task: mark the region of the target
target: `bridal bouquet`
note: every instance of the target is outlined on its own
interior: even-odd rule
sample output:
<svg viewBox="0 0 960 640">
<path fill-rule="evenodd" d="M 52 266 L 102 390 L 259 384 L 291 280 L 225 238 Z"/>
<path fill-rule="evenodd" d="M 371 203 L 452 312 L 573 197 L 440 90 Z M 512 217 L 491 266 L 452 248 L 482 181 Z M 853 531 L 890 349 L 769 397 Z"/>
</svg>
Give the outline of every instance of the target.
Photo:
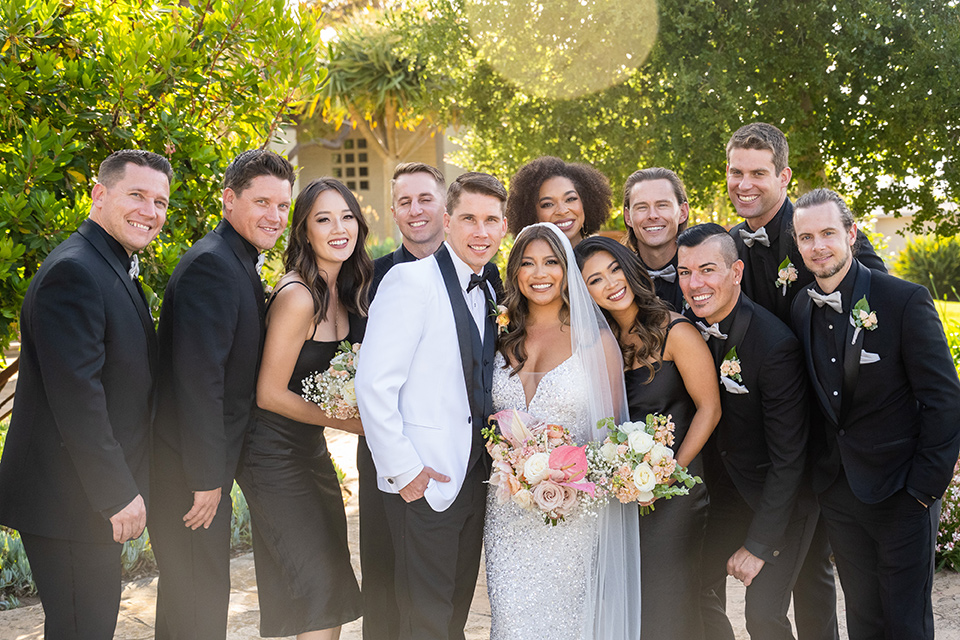
<svg viewBox="0 0 960 640">
<path fill-rule="evenodd" d="M 603 442 L 592 445 L 588 450 L 588 461 L 602 479 L 598 481 L 604 493 L 611 494 L 623 503 L 632 502 L 646 503 L 658 499 L 667 499 L 681 495 L 687 495 L 694 485 L 703 482 L 700 478 L 689 474 L 687 469 L 677 464 L 672 447 L 674 441 L 672 416 L 664 416 L 660 414 L 648 414 L 644 423 L 636 422 L 625 422 L 619 426 L 615 424 L 613 418 L 607 418 L 598 422 L 598 428 L 606 428 L 609 434 Z M 641 515 L 649 513 L 654 507 L 650 505 L 640 507 Z"/>
<path fill-rule="evenodd" d="M 302 382 L 302 398 L 319 405 L 329 417 L 343 420 L 359 417 L 354 383 L 360 343 L 352 344 L 346 340 L 339 344 L 339 351 L 331 360 L 327 371 L 310 373 Z"/>
<path fill-rule="evenodd" d="M 539 512 L 545 522 L 555 526 L 577 510 L 578 505 L 589 497 L 595 498 L 595 484 L 587 481 L 588 465 L 584 446 L 575 446 L 568 430 L 561 426 L 544 422 L 528 414 L 507 409 L 491 417 L 500 427 L 500 433 L 493 427 L 484 428 L 483 434 L 487 441 L 486 447 L 493 460 L 493 470 L 489 483 L 497 487 L 497 499 L 500 504 L 512 501 L 523 509 Z"/>
</svg>

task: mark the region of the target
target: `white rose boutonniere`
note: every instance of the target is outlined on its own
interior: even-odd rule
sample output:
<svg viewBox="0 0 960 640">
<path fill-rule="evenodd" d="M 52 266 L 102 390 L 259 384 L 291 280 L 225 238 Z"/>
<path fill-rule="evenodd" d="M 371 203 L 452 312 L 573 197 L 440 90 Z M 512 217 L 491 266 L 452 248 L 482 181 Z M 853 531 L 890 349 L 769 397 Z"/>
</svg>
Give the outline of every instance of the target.
<svg viewBox="0 0 960 640">
<path fill-rule="evenodd" d="M 779 288 L 782 288 L 782 295 L 786 296 L 787 290 L 790 285 L 798 279 L 798 273 L 796 268 L 787 256 L 780 264 L 778 268 L 778 277 L 774 284 Z"/>
<path fill-rule="evenodd" d="M 875 331 L 878 325 L 876 313 L 871 310 L 865 295 L 855 304 L 851 312 L 850 319 L 851 325 L 855 327 L 853 338 L 851 344 L 855 344 L 861 330 Z"/>
</svg>

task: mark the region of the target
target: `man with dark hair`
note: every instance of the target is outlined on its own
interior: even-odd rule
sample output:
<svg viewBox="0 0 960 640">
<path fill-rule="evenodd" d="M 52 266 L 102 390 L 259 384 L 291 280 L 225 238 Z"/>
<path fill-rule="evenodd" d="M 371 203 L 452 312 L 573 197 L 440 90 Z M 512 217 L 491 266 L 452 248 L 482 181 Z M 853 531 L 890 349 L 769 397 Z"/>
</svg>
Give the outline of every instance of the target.
<svg viewBox="0 0 960 640">
<path fill-rule="evenodd" d="M 733 640 L 734 634 L 725 610 L 725 580 L 730 574 L 747 586 L 745 615 L 747 629 L 754 640 L 786 640 L 794 638 L 787 615 L 792 591 L 817 523 L 816 503 L 804 480 L 809 424 L 807 390 L 800 345 L 787 326 L 740 291 L 743 266 L 732 239 L 720 225 L 706 224 L 689 228 L 678 236 L 678 269 L 681 286 L 692 313 L 705 320 L 698 323 L 716 362 L 720 378 L 722 414 L 713 436 L 702 451 L 705 479 L 710 494 L 701 573 L 703 587 L 702 614 L 706 639 Z"/>
<path fill-rule="evenodd" d="M 447 240 L 431 257 L 395 266 L 386 276 L 371 307 L 356 379 L 357 397 L 367 439 L 374 461 L 396 555 L 396 591 L 400 615 L 401 640 L 462 640 L 479 568 L 489 463 L 480 432 L 492 410 L 492 371 L 496 330 L 488 305 L 497 295 L 485 275 L 507 229 L 503 214 L 507 192 L 495 178 L 486 174 L 466 173 L 449 186 L 444 224 Z"/>
<path fill-rule="evenodd" d="M 156 638 L 212 640 L 225 637 L 229 596 L 229 562 L 232 503 L 230 496 L 245 433 L 252 421 L 257 370 L 264 337 L 264 294 L 259 274 L 264 252 L 272 248 L 286 227 L 295 175 L 291 164 L 271 151 L 257 150 L 241 153 L 226 170 L 223 183 L 223 221 L 183 255 L 167 286 L 159 326 L 160 355 L 159 398 L 153 457 L 152 492 L 156 499 L 148 521 L 159 573 L 156 626 Z"/>
<path fill-rule="evenodd" d="M 45 613 L 44 634 L 47 639 L 107 640 L 114 636 L 121 594 L 121 543 L 141 536 L 146 520 L 151 415 L 158 346 L 152 318 L 139 282 L 137 253 L 155 239 L 166 219 L 172 170 L 165 158 L 146 151 L 126 150 L 113 153 L 101 164 L 88 219 L 71 236 L 52 251 L 32 279 L 23 303 L 21 318 L 21 360 L 16 400 L 0 466 L 0 523 L 19 530 Z"/>
<path fill-rule="evenodd" d="M 623 210 L 630 244 L 637 253 L 654 282 L 657 296 L 678 312 L 682 312 L 684 308 L 683 294 L 676 276 L 677 247 L 676 236 L 686 228 L 689 214 L 689 205 L 684 185 L 677 174 L 668 169 L 655 167 L 636 171 L 627 180 L 624 187 Z"/>
<path fill-rule="evenodd" d="M 931 593 L 941 498 L 951 480 L 960 448 L 960 385 L 941 322 L 926 288 L 866 268 L 852 257 L 857 234 L 852 212 L 834 191 L 819 189 L 800 197 L 795 208 L 793 229 L 799 252 L 815 279 L 793 303 L 793 321 L 806 354 L 806 364 L 824 418 L 813 423 L 821 448 L 814 452 L 813 490 L 817 493 L 846 600 L 850 638 L 934 639 Z"/>
</svg>

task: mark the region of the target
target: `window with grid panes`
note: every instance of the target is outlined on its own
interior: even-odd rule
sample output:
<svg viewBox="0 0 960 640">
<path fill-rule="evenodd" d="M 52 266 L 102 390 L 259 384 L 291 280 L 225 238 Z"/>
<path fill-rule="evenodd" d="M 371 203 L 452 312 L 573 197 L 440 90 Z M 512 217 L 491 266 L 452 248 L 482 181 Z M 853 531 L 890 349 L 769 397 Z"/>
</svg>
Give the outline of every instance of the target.
<svg viewBox="0 0 960 640">
<path fill-rule="evenodd" d="M 351 190 L 355 192 L 362 191 L 369 191 L 369 160 L 366 138 L 349 138 L 345 140 L 341 151 L 331 155 L 334 177 L 340 180 Z"/>
</svg>

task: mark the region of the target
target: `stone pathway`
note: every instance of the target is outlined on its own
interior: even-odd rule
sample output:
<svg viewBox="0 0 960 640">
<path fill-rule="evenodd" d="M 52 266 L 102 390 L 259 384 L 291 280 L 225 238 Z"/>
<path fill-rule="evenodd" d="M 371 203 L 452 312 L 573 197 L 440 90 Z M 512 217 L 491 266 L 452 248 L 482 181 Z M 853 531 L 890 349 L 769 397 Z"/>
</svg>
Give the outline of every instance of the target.
<svg viewBox="0 0 960 640">
<path fill-rule="evenodd" d="M 259 617 L 253 558 L 249 552 L 233 560 L 231 564 L 232 588 L 230 606 L 228 640 L 243 640 L 259 638 L 258 629 Z M 128 583 L 124 587 L 116 637 L 120 640 L 152 640 L 155 612 L 156 578 L 146 578 Z M 941 640 L 960 640 L 960 574 L 952 572 L 939 572 L 936 577 L 933 589 L 933 601 L 937 638 Z M 346 507 L 354 569 L 359 577 L 358 539 L 357 474 L 355 464 L 356 437 L 330 430 L 328 442 L 332 455 L 347 475 L 347 485 L 353 493 Z M 0 613 L 0 640 L 39 640 L 43 638 L 42 609 L 39 604 Z M 489 637 L 490 610 L 486 595 L 485 577 L 482 570 L 467 627 L 467 640 L 483 640 Z M 749 640 L 743 622 L 744 587 L 730 577 L 728 581 L 728 605 L 737 640 Z M 340 640 L 361 640 L 361 624 L 357 621 L 344 626 Z M 837 604 L 841 622 L 841 639 L 847 640 L 844 619 L 844 601 L 841 593 Z"/>
</svg>

